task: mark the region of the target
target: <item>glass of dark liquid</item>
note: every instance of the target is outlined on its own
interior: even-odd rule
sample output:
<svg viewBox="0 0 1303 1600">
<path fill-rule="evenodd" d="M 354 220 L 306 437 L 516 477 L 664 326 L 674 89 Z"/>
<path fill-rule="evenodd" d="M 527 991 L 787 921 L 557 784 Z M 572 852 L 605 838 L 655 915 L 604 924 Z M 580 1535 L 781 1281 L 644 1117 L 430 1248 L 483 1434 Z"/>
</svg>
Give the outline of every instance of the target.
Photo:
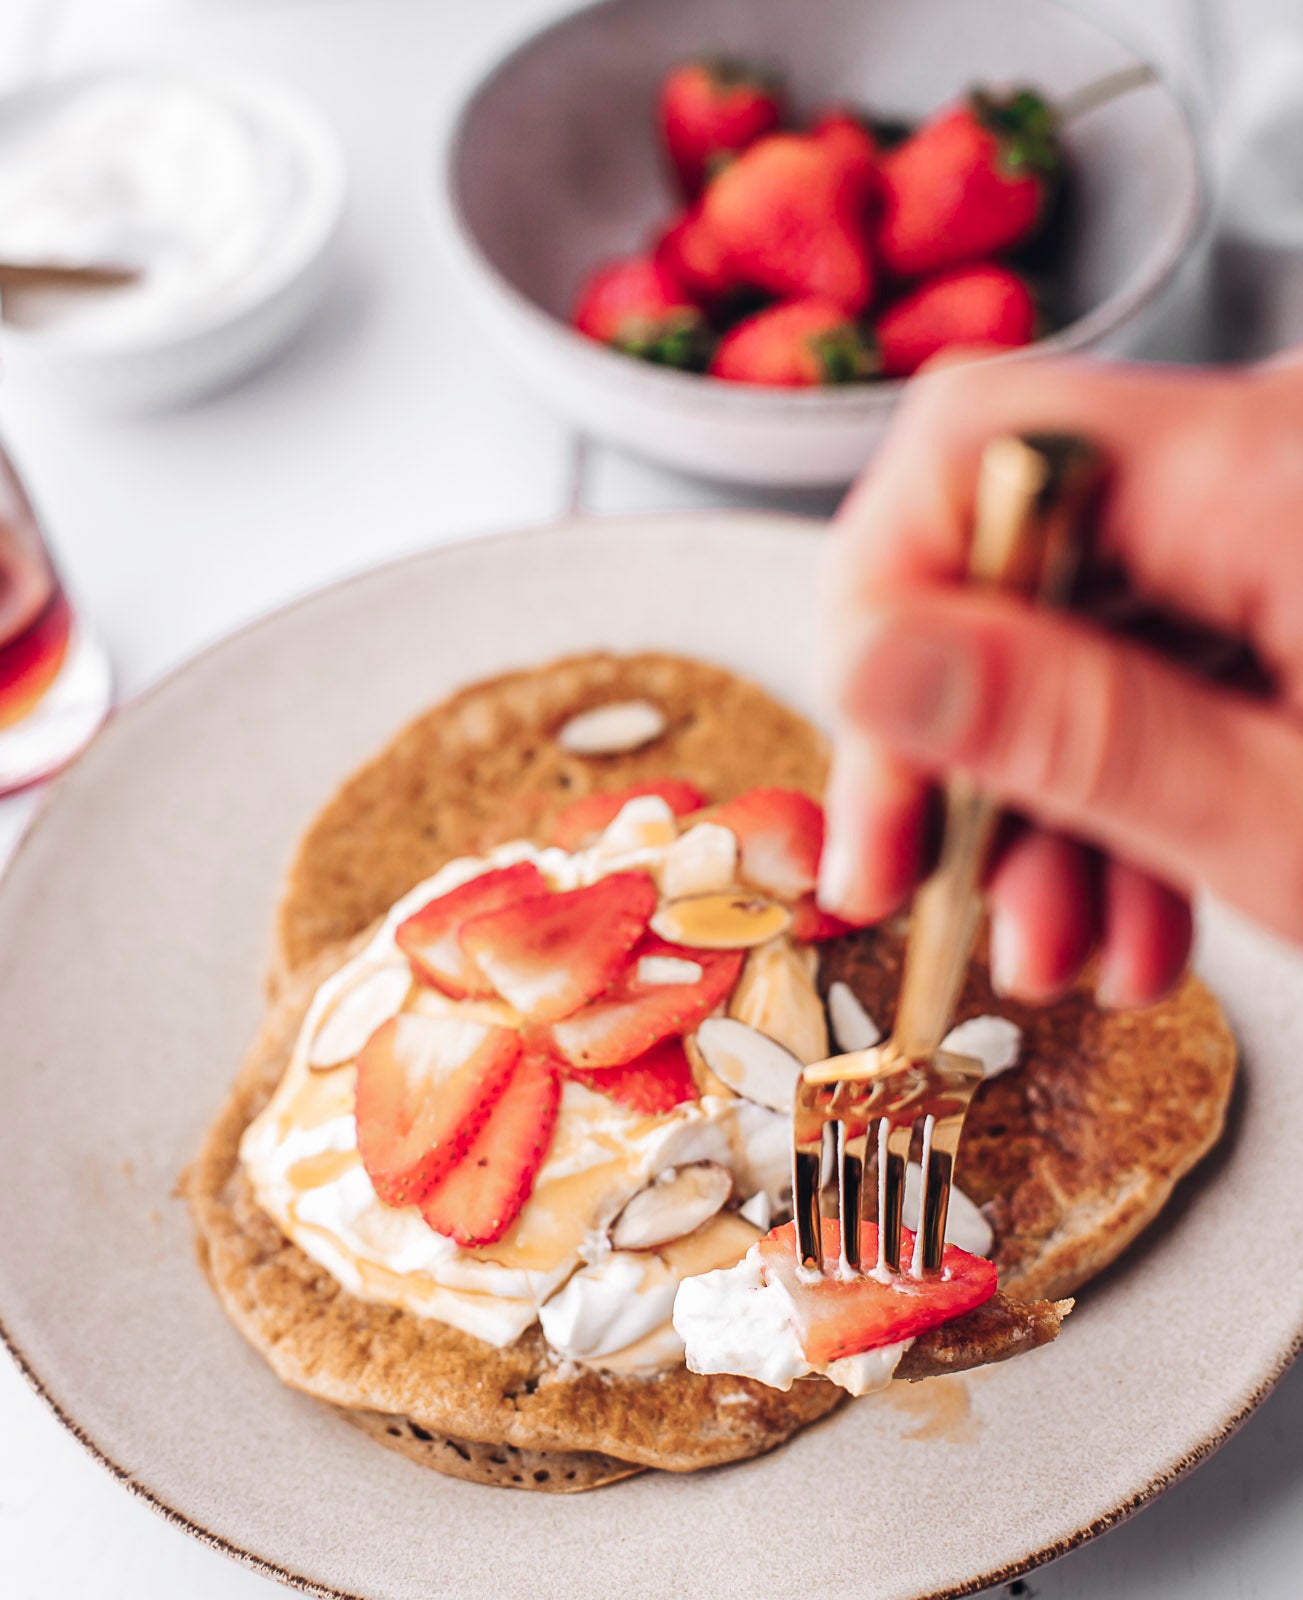
<svg viewBox="0 0 1303 1600">
<path fill-rule="evenodd" d="M 50 775 L 73 759 L 99 728 L 111 703 L 111 673 L 105 652 L 76 616 L 53 562 L 32 504 L 8 456 L 0 447 L 0 794 L 9 793 Z"/>
</svg>

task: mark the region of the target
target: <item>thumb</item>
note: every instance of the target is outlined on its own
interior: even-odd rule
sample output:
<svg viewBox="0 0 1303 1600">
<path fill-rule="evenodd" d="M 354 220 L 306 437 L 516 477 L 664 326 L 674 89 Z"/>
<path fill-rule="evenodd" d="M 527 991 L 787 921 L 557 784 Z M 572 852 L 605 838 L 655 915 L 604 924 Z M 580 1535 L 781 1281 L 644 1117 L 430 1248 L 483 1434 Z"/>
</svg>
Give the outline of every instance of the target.
<svg viewBox="0 0 1303 1600">
<path fill-rule="evenodd" d="M 879 612 L 844 661 L 837 710 L 846 723 L 925 771 L 967 770 L 1003 800 L 1052 827 L 1072 832 L 1186 889 L 1202 884 L 1292 938 L 1303 938 L 1303 728 L 1284 710 L 1210 686 L 1139 646 L 1110 639 L 1077 620 L 1034 609 L 1008 598 L 960 592 L 914 593 Z M 850 843 L 830 838 L 831 850 Z"/>
</svg>

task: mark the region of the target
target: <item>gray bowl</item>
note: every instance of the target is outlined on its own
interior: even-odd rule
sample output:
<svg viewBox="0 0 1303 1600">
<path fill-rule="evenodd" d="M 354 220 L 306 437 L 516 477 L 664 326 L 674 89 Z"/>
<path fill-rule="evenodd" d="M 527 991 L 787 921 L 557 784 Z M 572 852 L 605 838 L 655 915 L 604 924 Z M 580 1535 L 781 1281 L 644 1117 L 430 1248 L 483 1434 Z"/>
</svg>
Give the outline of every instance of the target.
<svg viewBox="0 0 1303 1600">
<path fill-rule="evenodd" d="M 916 121 L 959 95 L 970 83 L 1031 83 L 1059 100 L 1107 75 L 1144 64 L 1134 51 L 1085 18 L 1045 0 L 674 0 L 601 0 L 533 34 L 498 62 L 466 96 L 444 141 L 436 198 L 437 220 L 457 276 L 487 333 L 530 385 L 582 429 L 678 468 L 763 485 L 818 485 L 849 481 L 877 445 L 904 385 L 899 381 L 829 390 L 763 390 L 648 366 L 586 340 L 565 324 L 578 285 L 595 263 L 641 248 L 676 207 L 654 134 L 652 113 L 657 87 L 670 66 L 693 54 L 733 53 L 783 68 L 798 116 L 830 101 L 864 104 L 879 114 Z M 1034 350 L 1125 349 L 1195 238 L 1203 206 L 1201 163 L 1191 119 L 1174 90 L 1158 77 L 1072 120 L 1064 131 L 1073 180 L 1062 240 L 1061 292 L 1067 321 Z"/>
</svg>

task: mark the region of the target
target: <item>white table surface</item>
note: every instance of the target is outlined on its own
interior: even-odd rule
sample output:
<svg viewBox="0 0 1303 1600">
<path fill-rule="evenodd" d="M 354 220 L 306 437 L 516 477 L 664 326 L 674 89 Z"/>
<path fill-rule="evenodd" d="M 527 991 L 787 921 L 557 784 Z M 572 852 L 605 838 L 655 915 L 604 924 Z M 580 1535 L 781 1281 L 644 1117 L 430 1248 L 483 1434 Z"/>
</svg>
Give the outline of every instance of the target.
<svg viewBox="0 0 1303 1600">
<path fill-rule="evenodd" d="M 458 87 L 506 39 L 560 6 L 556 0 L 0 0 L 0 79 L 124 58 L 150 57 L 248 67 L 299 85 L 336 121 L 350 164 L 352 191 L 341 264 L 324 310 L 276 364 L 229 392 L 169 415 L 130 421 L 77 416 L 0 387 L 0 430 L 28 477 L 73 583 L 112 651 L 122 694 L 129 695 L 209 640 L 302 591 L 378 560 L 457 535 L 549 518 L 571 495 L 576 444 L 564 427 L 522 392 L 469 325 L 446 280 L 425 225 L 421 189 L 432 123 Z M 1053 1600 L 1300 1600 L 1303 1584 L 1303 1373 L 1297 1369 L 1217 1457 L 1129 1524 L 1029 1577 L 1017 1592 Z M 276 1592 L 272 1583 L 187 1538 L 123 1490 L 66 1433 L 0 1355 L 0 1595 L 7 1600 L 250 1600 Z M 1092 9 L 1114 17 L 1201 93 L 1220 94 L 1256 28 L 1281 10 L 1284 0 L 1256 0 L 1213 15 L 1201 36 L 1186 0 L 1100 1 Z M 658 506 L 754 503 L 755 497 L 678 478 L 603 450 L 587 451 L 582 484 L 585 504 L 602 512 Z M 17 836 L 35 802 L 25 797 L 0 803 L 0 861 Z M 781 502 L 822 514 L 830 501 L 814 495 Z"/>
</svg>

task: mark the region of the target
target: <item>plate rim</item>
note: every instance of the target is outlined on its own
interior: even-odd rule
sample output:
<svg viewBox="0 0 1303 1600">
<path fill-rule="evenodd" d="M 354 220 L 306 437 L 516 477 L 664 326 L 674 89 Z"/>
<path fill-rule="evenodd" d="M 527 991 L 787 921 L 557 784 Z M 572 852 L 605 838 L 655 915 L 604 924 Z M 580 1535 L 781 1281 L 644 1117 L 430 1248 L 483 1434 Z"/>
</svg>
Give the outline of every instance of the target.
<svg viewBox="0 0 1303 1600">
<path fill-rule="evenodd" d="M 568 509 L 539 521 L 478 533 L 468 533 L 360 567 L 269 606 L 190 651 L 115 707 L 92 743 L 113 737 L 113 728 L 216 653 L 249 634 L 277 625 L 283 617 L 364 581 L 474 545 L 524 540 L 572 528 L 584 534 L 598 527 L 704 522 L 720 524 L 733 535 L 745 524 L 766 523 L 771 531 L 803 539 L 828 524 L 822 518 L 760 507 L 701 508 L 685 508 L 605 514 Z M 1246 1400 L 1176 1462 L 1096 1518 L 1042 1548 L 955 1585 L 918 1594 L 912 1600 L 959 1600 L 1011 1581 L 1083 1545 L 1124 1522 L 1186 1477 L 1232 1437 L 1273 1391 L 1303 1351 L 1302 1326 Z M 9 1332 L 0 1307 L 0 1342 L 32 1391 L 90 1457 L 128 1491 L 172 1525 L 242 1565 L 316 1600 L 373 1600 L 375 1596 L 326 1584 L 216 1533 L 171 1503 L 163 1494 L 115 1460 L 47 1386 L 29 1355 Z M 4 893 L 12 868 L 59 802 L 66 776 L 76 769 L 76 761 L 46 788 L 0 875 L 0 894 Z"/>
</svg>

